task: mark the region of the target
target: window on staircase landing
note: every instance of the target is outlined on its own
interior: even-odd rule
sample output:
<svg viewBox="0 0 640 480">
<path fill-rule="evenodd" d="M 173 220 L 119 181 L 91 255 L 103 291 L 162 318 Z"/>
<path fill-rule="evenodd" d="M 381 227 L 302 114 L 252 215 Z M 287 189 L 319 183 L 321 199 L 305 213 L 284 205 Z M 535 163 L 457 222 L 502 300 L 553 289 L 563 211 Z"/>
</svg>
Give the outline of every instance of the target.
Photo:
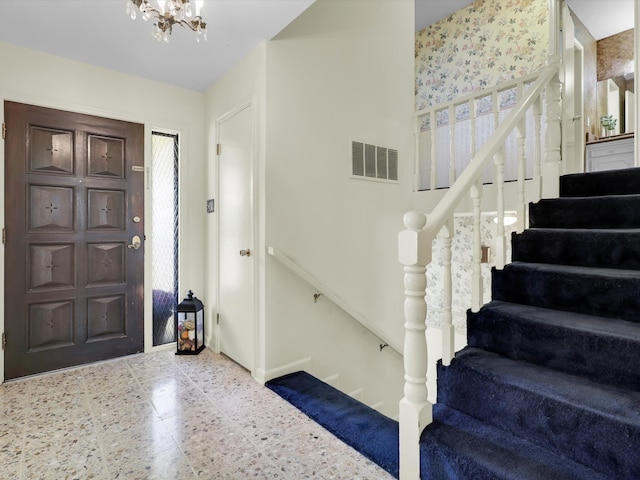
<svg viewBox="0 0 640 480">
<path fill-rule="evenodd" d="M 153 298 L 153 346 L 175 342 L 175 313 L 178 302 L 178 214 L 178 168 L 179 142 L 178 135 L 152 131 L 151 201 L 152 218 L 150 239 L 151 253 L 151 278 Z"/>
</svg>

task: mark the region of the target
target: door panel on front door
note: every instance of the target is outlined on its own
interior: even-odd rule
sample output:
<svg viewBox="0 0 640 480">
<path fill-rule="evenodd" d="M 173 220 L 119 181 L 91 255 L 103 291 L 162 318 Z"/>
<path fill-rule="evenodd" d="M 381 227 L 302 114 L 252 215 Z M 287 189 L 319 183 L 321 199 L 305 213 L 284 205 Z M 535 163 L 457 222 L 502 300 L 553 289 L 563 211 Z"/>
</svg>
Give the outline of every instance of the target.
<svg viewBox="0 0 640 480">
<path fill-rule="evenodd" d="M 131 220 L 143 214 L 143 172 L 131 167 L 143 165 L 143 125 L 10 102 L 5 102 L 6 139 L 5 144 L 5 329 L 7 341 L 5 356 L 5 378 L 9 379 L 143 351 L 143 275 L 144 249 L 128 249 L 129 240 L 136 235 L 143 236 L 143 223 Z"/>
</svg>

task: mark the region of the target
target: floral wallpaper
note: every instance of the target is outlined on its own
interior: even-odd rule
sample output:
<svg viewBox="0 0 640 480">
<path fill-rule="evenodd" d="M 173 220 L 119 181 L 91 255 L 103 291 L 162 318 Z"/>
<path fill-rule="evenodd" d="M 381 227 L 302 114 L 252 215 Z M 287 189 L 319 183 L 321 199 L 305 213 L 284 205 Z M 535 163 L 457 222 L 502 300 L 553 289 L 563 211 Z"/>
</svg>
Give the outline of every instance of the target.
<svg viewBox="0 0 640 480">
<path fill-rule="evenodd" d="M 507 80 L 526 75 L 543 67 L 546 59 L 548 46 L 548 25 L 547 0 L 475 0 L 472 4 L 439 21 L 416 34 L 415 50 L 416 62 L 416 106 L 418 110 L 451 100 L 466 93 L 499 84 Z"/>
<path fill-rule="evenodd" d="M 462 214 L 454 216 L 454 236 L 452 242 L 452 310 L 453 322 L 456 329 L 462 331 L 466 331 L 466 312 L 471 304 L 471 285 L 473 268 L 472 257 L 473 235 L 473 216 L 469 214 Z M 440 327 L 444 316 L 443 292 L 444 288 L 444 250 L 441 234 L 433 242 L 433 251 L 432 262 L 427 268 L 427 325 Z M 493 253 L 495 248 L 497 225 L 494 221 L 495 214 L 481 214 L 481 245 L 490 247 L 491 252 L 489 262 L 480 264 L 483 277 L 483 300 L 486 304 L 491 298 L 491 269 L 494 265 Z M 506 261 L 510 263 L 511 255 L 511 235 L 516 229 L 516 225 L 505 226 L 506 236 Z"/>
</svg>

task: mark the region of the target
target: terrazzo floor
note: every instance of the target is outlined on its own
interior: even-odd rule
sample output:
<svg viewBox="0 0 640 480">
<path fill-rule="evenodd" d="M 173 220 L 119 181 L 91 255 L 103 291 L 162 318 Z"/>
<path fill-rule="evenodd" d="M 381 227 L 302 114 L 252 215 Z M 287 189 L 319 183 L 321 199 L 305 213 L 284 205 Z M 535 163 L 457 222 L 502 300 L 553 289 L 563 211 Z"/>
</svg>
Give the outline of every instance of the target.
<svg viewBox="0 0 640 480">
<path fill-rule="evenodd" d="M 168 479 L 173 480 L 208 479 L 393 479 L 390 475 L 349 447 L 251 377 L 249 373 L 225 357 L 206 349 L 197 356 L 176 356 L 172 350 L 136 355 L 83 367 L 7 383 L 0 386 L 0 480 L 68 479 Z"/>
</svg>

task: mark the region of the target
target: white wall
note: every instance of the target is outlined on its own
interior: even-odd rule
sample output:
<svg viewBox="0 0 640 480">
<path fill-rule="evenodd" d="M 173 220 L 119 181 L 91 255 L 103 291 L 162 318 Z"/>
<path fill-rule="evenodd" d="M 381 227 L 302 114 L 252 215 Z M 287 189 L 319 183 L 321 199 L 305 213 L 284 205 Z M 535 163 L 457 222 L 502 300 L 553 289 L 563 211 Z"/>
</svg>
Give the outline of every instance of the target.
<svg viewBox="0 0 640 480">
<path fill-rule="evenodd" d="M 158 128 L 174 131 L 180 134 L 181 160 L 181 220 L 180 258 L 182 290 L 192 289 L 206 304 L 207 299 L 198 293 L 204 291 L 204 273 L 201 260 L 204 254 L 205 177 L 201 174 L 204 166 L 203 111 L 203 94 L 127 75 L 0 42 L 0 99 L 141 123 L 145 125 L 145 165 L 150 165 L 150 141 L 151 129 Z M 149 254 L 145 269 L 147 296 L 145 314 L 146 327 L 151 320 Z M 0 223 L 4 226 L 4 194 L 0 198 Z M 3 251 L 0 255 L 0 271 L 4 271 Z M 4 147 L 0 151 L 0 163 L 4 164 Z M 150 224 L 146 222 L 145 233 L 150 235 Z M 150 335 L 146 335 L 146 349 L 150 346 Z M 4 178 L 0 178 L 0 188 L 4 188 Z M 0 118 L 4 119 L 4 108 L 1 109 Z M 4 317 L 0 329 L 4 330 Z M 0 303 L 0 311 L 5 309 Z"/>
<path fill-rule="evenodd" d="M 267 75 L 266 242 L 290 257 L 344 299 L 390 339 L 401 346 L 404 335 L 402 269 L 397 259 L 397 234 L 402 228 L 402 216 L 411 206 L 413 144 L 412 125 L 414 73 L 414 3 L 394 0 L 346 1 L 319 0 L 267 45 Z M 367 334 L 335 306 L 322 299 L 314 305 L 312 288 L 299 280 L 273 259 L 268 257 L 266 284 L 266 342 L 268 371 L 311 355 L 311 373 L 324 377 L 340 372 L 340 387 L 347 392 L 363 386 L 367 403 L 385 402 L 384 413 L 395 414 L 402 391 L 402 362 L 398 356 L 378 349 L 379 341 Z M 399 183 L 391 184 L 350 179 L 350 140 L 362 141 L 398 149 L 400 162 Z"/>
</svg>

